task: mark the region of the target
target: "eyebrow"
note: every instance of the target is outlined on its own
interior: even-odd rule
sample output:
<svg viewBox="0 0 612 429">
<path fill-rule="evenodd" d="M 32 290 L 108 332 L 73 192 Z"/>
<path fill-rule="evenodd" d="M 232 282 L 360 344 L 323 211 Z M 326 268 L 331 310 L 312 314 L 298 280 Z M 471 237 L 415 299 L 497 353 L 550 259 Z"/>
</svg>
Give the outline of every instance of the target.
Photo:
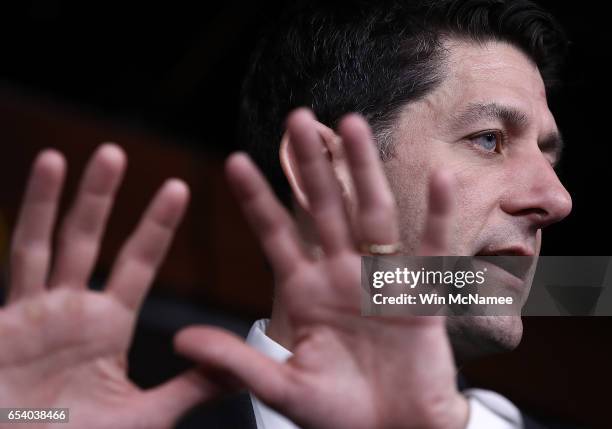
<svg viewBox="0 0 612 429">
<path fill-rule="evenodd" d="M 518 129 L 525 128 L 529 122 L 528 117 L 525 113 L 515 107 L 503 105 L 496 103 L 470 103 L 466 109 L 455 115 L 452 121 L 453 128 L 464 128 L 471 125 L 482 119 L 490 119 L 502 121 L 506 127 Z M 561 133 L 557 130 L 549 133 L 537 142 L 541 151 L 554 156 L 553 166 L 556 166 L 560 160 L 564 144 Z"/>
<path fill-rule="evenodd" d="M 456 127 L 466 127 L 484 118 L 489 119 L 495 119 L 504 122 L 506 125 L 518 128 L 523 127 L 528 123 L 528 119 L 527 115 L 516 108 L 495 103 L 489 103 L 485 104 L 477 103 L 470 103 L 465 110 L 454 116 L 453 122 Z"/>
</svg>

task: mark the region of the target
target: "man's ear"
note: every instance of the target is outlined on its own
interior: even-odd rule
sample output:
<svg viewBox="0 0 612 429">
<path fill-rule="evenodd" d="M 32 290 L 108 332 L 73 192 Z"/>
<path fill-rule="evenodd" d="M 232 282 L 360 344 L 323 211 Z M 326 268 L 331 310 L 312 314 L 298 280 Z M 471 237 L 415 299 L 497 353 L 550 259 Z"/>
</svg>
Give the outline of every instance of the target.
<svg viewBox="0 0 612 429">
<path fill-rule="evenodd" d="M 321 138 L 321 151 L 325 153 L 327 159 L 330 163 L 335 176 L 340 185 L 345 206 L 350 209 L 354 207 L 354 189 L 348 166 L 343 144 L 341 138 L 330 128 L 319 122 L 316 123 L 318 133 Z M 310 205 L 303 186 L 303 181 L 301 177 L 297 162 L 290 140 L 289 134 L 286 130 L 282 138 L 280 148 L 280 160 L 282 168 L 297 202 L 303 210 L 310 213 Z"/>
</svg>

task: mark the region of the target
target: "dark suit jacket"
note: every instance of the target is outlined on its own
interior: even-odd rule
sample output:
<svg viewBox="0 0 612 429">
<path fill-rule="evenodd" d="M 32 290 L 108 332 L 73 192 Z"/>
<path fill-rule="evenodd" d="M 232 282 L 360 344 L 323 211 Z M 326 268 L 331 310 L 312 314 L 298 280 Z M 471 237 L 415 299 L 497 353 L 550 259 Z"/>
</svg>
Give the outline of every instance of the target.
<svg viewBox="0 0 612 429">
<path fill-rule="evenodd" d="M 181 420 L 177 426 L 177 429 L 257 429 L 257 427 L 252 405 L 249 394 L 245 392 L 225 398 L 215 403 L 199 407 L 195 409 Z"/>
<path fill-rule="evenodd" d="M 257 427 L 252 405 L 249 395 L 246 392 L 226 398 L 214 404 L 201 407 L 195 410 L 183 419 L 177 427 L 179 429 L 257 429 Z M 522 412 L 523 421 L 525 429 L 571 429 L 576 427 L 563 424 L 539 422 Z M 458 384 L 461 390 L 468 387 L 464 380 L 460 377 Z"/>
</svg>

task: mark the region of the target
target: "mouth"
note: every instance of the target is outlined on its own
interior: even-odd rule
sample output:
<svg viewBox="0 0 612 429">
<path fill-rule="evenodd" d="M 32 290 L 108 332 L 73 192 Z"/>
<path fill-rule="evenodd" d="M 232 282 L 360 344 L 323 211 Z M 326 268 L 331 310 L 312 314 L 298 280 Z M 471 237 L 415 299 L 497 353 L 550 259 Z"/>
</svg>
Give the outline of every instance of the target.
<svg viewBox="0 0 612 429">
<path fill-rule="evenodd" d="M 475 258 L 498 267 L 511 275 L 523 283 L 527 280 L 527 276 L 532 266 L 536 256 L 534 251 L 523 247 L 508 247 L 510 248 L 490 249 L 484 249 L 475 254 Z"/>
</svg>

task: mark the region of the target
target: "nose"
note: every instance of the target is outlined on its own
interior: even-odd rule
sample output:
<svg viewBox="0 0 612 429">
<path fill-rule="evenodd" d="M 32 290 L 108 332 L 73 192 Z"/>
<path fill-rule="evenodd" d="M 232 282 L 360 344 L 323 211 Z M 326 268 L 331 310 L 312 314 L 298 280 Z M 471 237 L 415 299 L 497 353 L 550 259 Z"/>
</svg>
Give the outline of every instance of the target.
<svg viewBox="0 0 612 429">
<path fill-rule="evenodd" d="M 531 226 L 536 229 L 540 229 L 559 221 L 568 216 L 572 208 L 572 200 L 570 194 L 562 184 L 552 166 L 540 151 L 536 149 L 515 160 L 516 164 L 514 165 L 511 186 L 502 201 L 501 209 L 510 215 L 523 217 L 528 220 Z"/>
</svg>

